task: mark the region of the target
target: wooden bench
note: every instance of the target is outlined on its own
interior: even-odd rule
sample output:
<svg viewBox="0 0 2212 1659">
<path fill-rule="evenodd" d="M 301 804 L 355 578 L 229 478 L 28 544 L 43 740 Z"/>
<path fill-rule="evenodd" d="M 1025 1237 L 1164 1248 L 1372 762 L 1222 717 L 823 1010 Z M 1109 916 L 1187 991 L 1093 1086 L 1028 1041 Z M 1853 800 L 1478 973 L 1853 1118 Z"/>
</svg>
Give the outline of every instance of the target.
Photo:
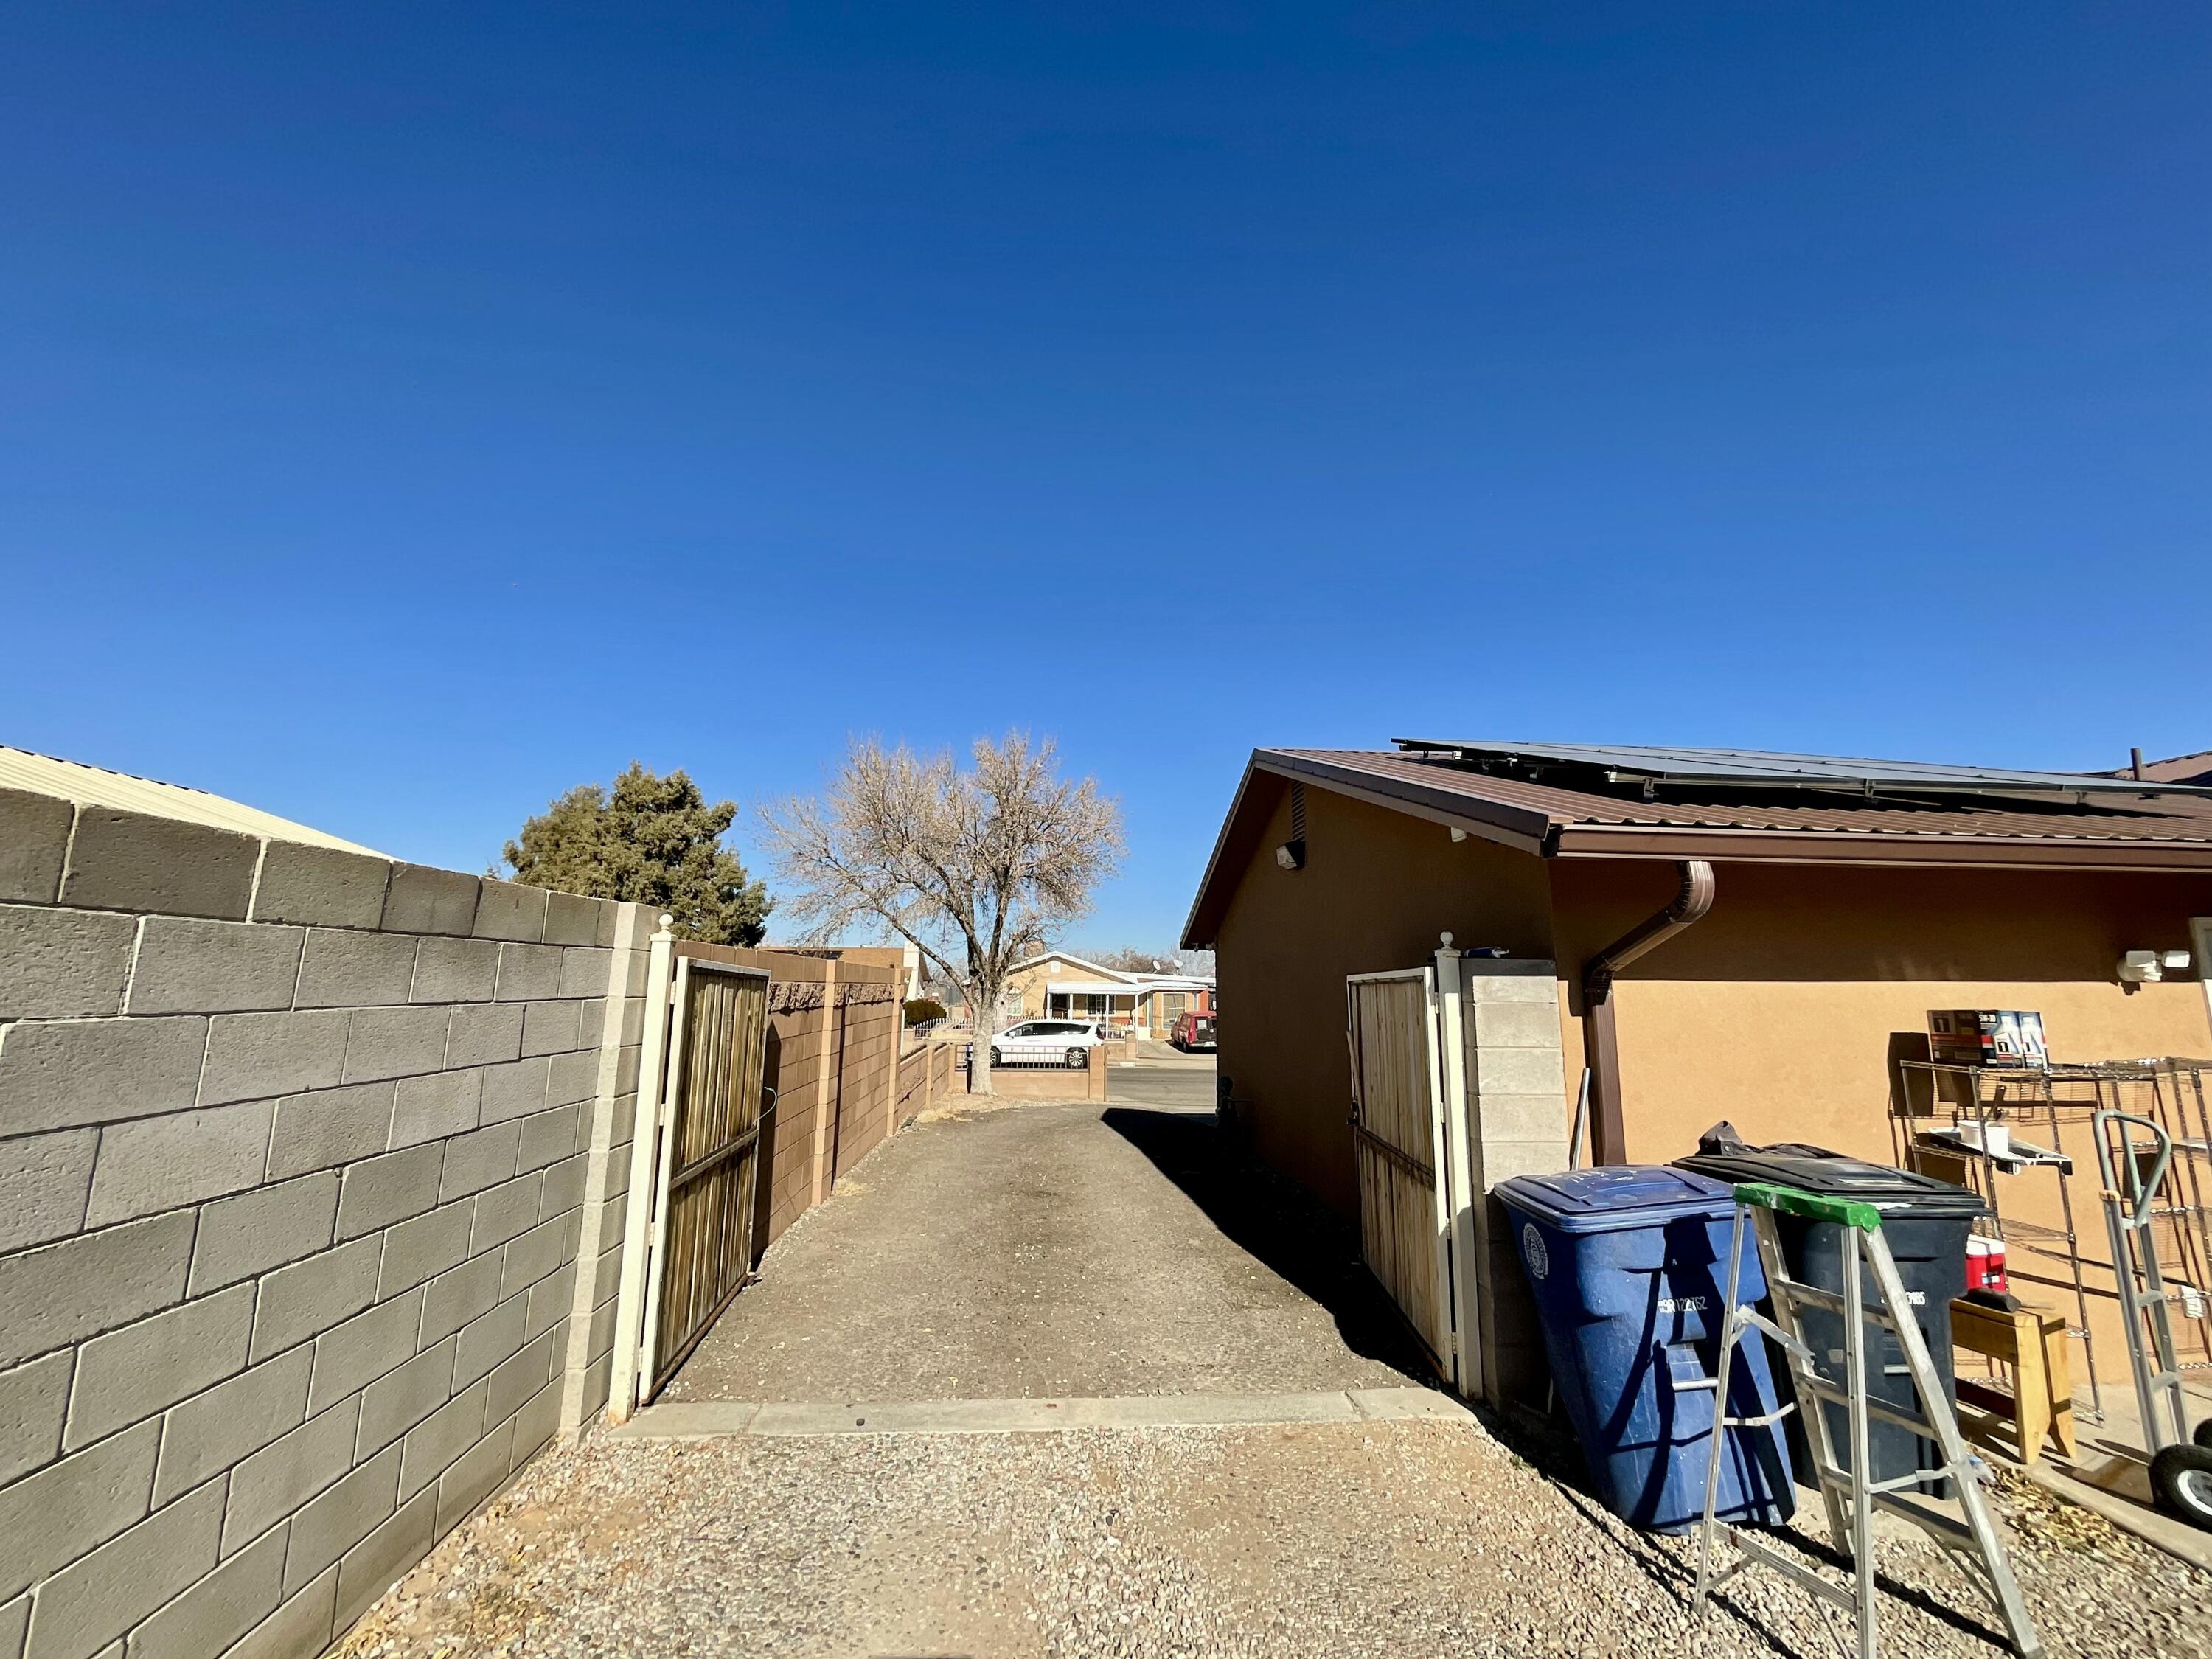
<svg viewBox="0 0 2212 1659">
<path fill-rule="evenodd" d="M 2028 1307 L 2010 1313 L 1961 1297 L 1951 1302 L 1952 1335 L 1954 1346 L 2012 1366 L 2013 1388 L 2010 1393 L 1976 1379 L 1961 1376 L 1955 1382 L 1960 1401 L 2013 1424 L 2021 1463 L 2033 1463 L 2040 1455 L 2047 1437 L 2055 1437 L 2061 1451 L 2070 1460 L 2076 1451 L 2067 1324 L 2062 1316 Z M 1962 1420 L 1962 1427 L 1987 1443 L 1993 1424 L 1969 1425 Z"/>
</svg>

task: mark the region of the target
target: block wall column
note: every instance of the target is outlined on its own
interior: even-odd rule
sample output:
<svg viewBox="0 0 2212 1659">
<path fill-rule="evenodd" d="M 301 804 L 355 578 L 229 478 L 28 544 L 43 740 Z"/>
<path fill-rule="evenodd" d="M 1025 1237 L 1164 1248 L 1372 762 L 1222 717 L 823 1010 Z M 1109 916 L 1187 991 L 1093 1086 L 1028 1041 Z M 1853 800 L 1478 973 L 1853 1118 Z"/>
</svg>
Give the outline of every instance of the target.
<svg viewBox="0 0 2212 1659">
<path fill-rule="evenodd" d="M 1464 1069 L 1474 1180 L 1484 1200 L 1475 1207 L 1481 1395 L 1493 1407 L 1525 1402 L 1540 1410 L 1548 1372 L 1534 1304 L 1520 1262 L 1512 1224 L 1500 1200 L 1489 1195 L 1498 1183 L 1518 1175 L 1554 1173 L 1567 1168 L 1569 1129 L 1555 965 L 1548 960 L 1467 957 L 1461 963 Z"/>
</svg>

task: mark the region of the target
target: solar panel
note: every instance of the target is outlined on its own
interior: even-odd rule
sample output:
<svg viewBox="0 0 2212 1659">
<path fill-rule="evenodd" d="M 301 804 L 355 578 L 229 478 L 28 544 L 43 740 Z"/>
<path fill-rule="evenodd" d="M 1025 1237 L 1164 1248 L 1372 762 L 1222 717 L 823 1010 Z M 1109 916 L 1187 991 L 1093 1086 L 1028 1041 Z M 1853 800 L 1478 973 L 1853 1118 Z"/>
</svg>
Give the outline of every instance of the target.
<svg viewBox="0 0 2212 1659">
<path fill-rule="evenodd" d="M 1449 740 L 1401 738 L 1392 741 L 1407 752 L 1473 762 L 1495 761 L 1585 767 L 1607 773 L 1611 781 L 1721 783 L 1750 787 L 1846 789 L 1856 792 L 1883 788 L 1948 793 L 2212 794 L 2212 787 L 2100 775 L 2032 771 L 1741 750 Z"/>
</svg>

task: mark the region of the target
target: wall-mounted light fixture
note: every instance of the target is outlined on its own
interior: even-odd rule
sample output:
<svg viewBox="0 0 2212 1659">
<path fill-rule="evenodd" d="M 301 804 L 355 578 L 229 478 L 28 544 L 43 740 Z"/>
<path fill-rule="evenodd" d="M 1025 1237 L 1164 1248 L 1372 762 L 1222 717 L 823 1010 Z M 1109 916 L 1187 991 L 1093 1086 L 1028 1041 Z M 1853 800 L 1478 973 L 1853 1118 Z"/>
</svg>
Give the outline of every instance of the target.
<svg viewBox="0 0 2212 1659">
<path fill-rule="evenodd" d="M 1306 843 L 1303 838 L 1296 838 L 1281 844 L 1275 851 L 1275 860 L 1279 867 L 1287 871 L 1297 871 L 1304 868 L 1306 855 Z"/>
<path fill-rule="evenodd" d="M 2191 953 L 2186 951 L 2130 950 L 2124 952 L 2117 967 L 2117 975 L 2123 984 L 2130 987 L 2161 981 L 2166 973 L 2185 972 L 2192 964 Z"/>
</svg>

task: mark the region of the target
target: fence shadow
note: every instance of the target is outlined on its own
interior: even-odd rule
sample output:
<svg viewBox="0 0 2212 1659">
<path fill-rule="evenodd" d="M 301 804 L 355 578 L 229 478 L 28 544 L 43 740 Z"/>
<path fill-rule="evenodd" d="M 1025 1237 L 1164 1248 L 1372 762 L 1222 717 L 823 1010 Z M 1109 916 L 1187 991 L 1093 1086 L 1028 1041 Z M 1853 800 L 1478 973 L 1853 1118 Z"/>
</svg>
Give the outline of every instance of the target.
<svg viewBox="0 0 2212 1659">
<path fill-rule="evenodd" d="M 1211 1113 L 1109 1105 L 1100 1120 L 1141 1152 L 1231 1240 L 1328 1311 L 1349 1350 L 1401 1370 L 1411 1383 L 1434 1387 L 1438 1382 L 1424 1351 L 1359 1260 L 1356 1230 L 1289 1180 L 1227 1146 Z"/>
<path fill-rule="evenodd" d="M 775 1146 L 779 1115 L 776 1105 L 782 1085 L 781 1071 L 781 1037 L 771 1024 L 765 1036 L 763 1082 L 764 1103 L 755 1161 L 755 1194 L 751 1214 L 751 1236 L 748 1242 L 748 1269 L 757 1269 L 769 1243 Z"/>
</svg>

